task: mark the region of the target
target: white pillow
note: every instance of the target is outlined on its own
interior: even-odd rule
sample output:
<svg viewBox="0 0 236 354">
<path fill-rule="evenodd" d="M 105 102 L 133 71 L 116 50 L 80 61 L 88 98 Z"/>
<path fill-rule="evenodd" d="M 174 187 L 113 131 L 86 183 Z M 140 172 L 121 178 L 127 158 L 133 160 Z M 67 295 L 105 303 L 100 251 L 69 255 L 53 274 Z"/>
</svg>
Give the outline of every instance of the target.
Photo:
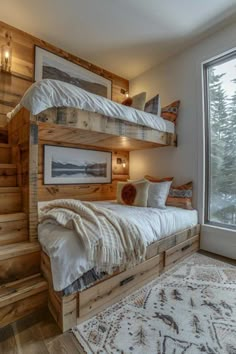
<svg viewBox="0 0 236 354">
<path fill-rule="evenodd" d="M 147 207 L 157 208 L 164 209 L 166 208 L 166 205 L 165 205 L 169 192 L 172 181 L 167 181 L 163 182 L 156 183 L 149 182 L 148 198 L 147 203 Z"/>
</svg>

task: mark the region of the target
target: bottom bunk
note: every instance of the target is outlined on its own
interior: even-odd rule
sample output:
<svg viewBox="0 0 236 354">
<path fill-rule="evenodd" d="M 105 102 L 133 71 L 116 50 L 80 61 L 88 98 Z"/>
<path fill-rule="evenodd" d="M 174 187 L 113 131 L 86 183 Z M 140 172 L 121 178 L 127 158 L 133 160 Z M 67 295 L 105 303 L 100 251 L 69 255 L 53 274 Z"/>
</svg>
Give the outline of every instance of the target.
<svg viewBox="0 0 236 354">
<path fill-rule="evenodd" d="M 198 251 L 200 240 L 200 225 L 198 224 L 192 227 L 176 233 L 152 243 L 147 247 L 146 258 L 143 262 L 135 266 L 124 271 L 117 271 L 112 275 L 107 276 L 103 279 L 98 281 L 90 287 L 82 291 L 78 291 L 66 296 L 61 292 L 57 292 L 53 290 L 52 273 L 50 259 L 46 253 L 42 251 L 41 264 L 42 273 L 49 283 L 49 309 L 58 325 L 63 332 L 71 328 L 77 324 L 93 316 L 101 311 L 144 285 L 154 279 L 184 258 Z"/>
</svg>

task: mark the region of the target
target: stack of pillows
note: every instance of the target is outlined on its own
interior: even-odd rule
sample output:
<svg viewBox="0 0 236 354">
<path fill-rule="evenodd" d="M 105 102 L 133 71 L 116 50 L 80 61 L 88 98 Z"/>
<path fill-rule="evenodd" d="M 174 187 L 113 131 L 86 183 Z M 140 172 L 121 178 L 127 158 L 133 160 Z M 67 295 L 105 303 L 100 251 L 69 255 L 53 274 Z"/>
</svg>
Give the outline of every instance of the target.
<svg viewBox="0 0 236 354">
<path fill-rule="evenodd" d="M 117 202 L 121 204 L 133 206 L 144 207 L 148 207 L 155 208 L 164 209 L 168 206 L 172 206 L 190 210 L 192 210 L 192 196 L 193 186 L 192 182 L 176 187 L 172 187 L 173 178 L 171 177 L 162 178 L 162 179 L 153 177 L 146 175 L 143 179 L 137 180 L 128 180 L 128 182 L 118 182 L 117 189 Z"/>
<path fill-rule="evenodd" d="M 172 122 L 176 125 L 176 121 L 178 114 L 180 104 L 179 100 L 173 102 L 167 106 L 166 106 L 161 109 L 160 104 L 160 98 L 159 94 L 154 97 L 148 101 L 146 103 L 146 92 L 141 92 L 140 94 L 134 95 L 136 96 L 126 98 L 122 103 L 124 105 L 132 107 L 136 109 L 141 110 L 148 113 L 154 114 Z"/>
</svg>

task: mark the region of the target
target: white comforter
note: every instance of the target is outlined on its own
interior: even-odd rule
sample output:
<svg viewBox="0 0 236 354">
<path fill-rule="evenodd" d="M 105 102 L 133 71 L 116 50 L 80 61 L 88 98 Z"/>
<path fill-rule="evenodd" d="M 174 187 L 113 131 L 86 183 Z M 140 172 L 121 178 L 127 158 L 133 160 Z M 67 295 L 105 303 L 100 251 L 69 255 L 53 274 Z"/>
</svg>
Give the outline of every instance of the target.
<svg viewBox="0 0 236 354">
<path fill-rule="evenodd" d="M 39 236 L 39 240 L 44 250 L 49 256 L 54 266 L 52 270 L 53 276 L 53 283 L 55 291 L 59 291 L 67 287 L 87 271 L 93 268 L 94 265 L 88 261 L 84 247 L 80 240 L 74 232 L 52 222 L 48 223 L 44 222 L 38 226 Z M 112 210 L 123 218 L 127 219 L 137 225 L 143 236 L 145 243 L 148 245 L 155 241 L 187 228 L 191 227 L 197 224 L 198 218 L 196 210 L 185 210 L 180 208 L 168 207 L 164 209 L 149 208 L 133 207 L 120 205 L 114 202 L 98 202 L 95 204 Z"/>
<path fill-rule="evenodd" d="M 33 84 L 26 92 L 20 102 L 12 112 L 8 113 L 8 118 L 10 119 L 23 107 L 30 111 L 34 116 L 45 110 L 52 107 L 74 107 L 91 112 L 95 112 L 110 117 L 149 127 L 165 132 L 174 133 L 175 129 L 173 123 L 165 120 L 162 118 L 156 115 L 144 112 L 115 102 L 111 100 L 89 92 L 71 84 L 56 80 L 44 79 Z"/>
</svg>

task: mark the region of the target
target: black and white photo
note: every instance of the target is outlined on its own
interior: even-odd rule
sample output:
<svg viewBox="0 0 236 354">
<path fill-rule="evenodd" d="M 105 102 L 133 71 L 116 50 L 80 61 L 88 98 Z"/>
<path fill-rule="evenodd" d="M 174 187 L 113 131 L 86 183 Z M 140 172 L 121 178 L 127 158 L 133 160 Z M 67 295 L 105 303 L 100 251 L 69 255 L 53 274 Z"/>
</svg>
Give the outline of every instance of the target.
<svg viewBox="0 0 236 354">
<path fill-rule="evenodd" d="M 69 83 L 81 88 L 89 92 L 111 99 L 111 81 L 86 69 L 63 58 L 39 47 L 35 45 L 35 82 L 44 79 L 53 79 Z"/>
<path fill-rule="evenodd" d="M 44 184 L 78 184 L 107 183 L 111 183 L 111 170 L 112 156 L 111 152 L 65 147 L 48 145 L 44 145 Z"/>
</svg>

